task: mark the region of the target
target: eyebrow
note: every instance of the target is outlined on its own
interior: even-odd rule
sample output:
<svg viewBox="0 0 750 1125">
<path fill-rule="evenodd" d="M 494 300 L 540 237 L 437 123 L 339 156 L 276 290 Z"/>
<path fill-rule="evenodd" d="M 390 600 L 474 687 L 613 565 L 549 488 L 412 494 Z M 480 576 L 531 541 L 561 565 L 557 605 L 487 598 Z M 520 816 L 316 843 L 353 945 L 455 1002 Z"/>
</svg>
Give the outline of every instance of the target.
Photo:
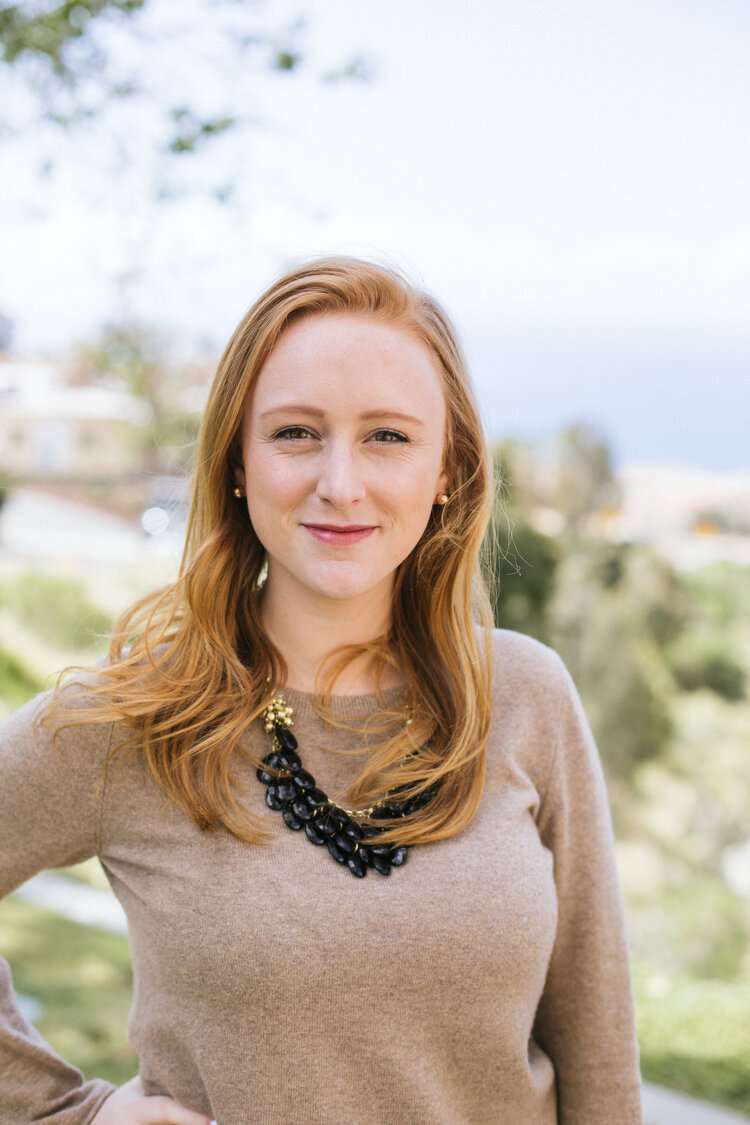
<svg viewBox="0 0 750 1125">
<path fill-rule="evenodd" d="M 325 416 L 325 411 L 317 407 L 307 404 L 292 403 L 279 405 L 264 412 L 260 415 L 261 419 L 280 413 L 299 413 L 321 418 Z M 413 423 L 420 426 L 424 425 L 423 421 L 416 417 L 400 411 L 387 408 L 378 408 L 363 413 L 359 416 L 361 420 L 369 420 L 377 418 L 383 418 L 396 419 Z"/>
</svg>

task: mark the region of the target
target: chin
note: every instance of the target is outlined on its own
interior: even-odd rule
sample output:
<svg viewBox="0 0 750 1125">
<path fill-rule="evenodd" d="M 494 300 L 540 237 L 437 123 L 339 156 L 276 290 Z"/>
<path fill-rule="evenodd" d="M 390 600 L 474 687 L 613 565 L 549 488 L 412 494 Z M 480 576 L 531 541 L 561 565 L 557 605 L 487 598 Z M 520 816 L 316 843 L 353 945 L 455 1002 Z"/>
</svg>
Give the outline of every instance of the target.
<svg viewBox="0 0 750 1125">
<path fill-rule="evenodd" d="M 322 597 L 332 601 L 341 602 L 355 600 L 369 593 L 372 587 L 355 584 L 337 583 L 338 584 L 324 585 L 317 587 L 316 592 Z"/>
<path fill-rule="evenodd" d="M 359 575 L 321 575 L 311 586 L 320 596 L 337 602 L 354 600 L 366 596 L 382 585 L 382 579 L 369 579 Z"/>
</svg>

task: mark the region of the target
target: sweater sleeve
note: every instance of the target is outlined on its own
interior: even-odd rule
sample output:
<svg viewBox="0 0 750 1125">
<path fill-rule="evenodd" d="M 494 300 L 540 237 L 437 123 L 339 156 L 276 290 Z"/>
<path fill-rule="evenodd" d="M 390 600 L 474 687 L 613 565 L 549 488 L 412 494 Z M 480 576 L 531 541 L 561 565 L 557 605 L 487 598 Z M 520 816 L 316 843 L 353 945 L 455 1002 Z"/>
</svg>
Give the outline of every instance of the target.
<svg viewBox="0 0 750 1125">
<path fill-rule="evenodd" d="M 597 750 L 571 677 L 564 671 L 564 694 L 558 720 L 558 744 L 539 812 L 539 829 L 542 840 L 553 856 L 558 912 L 556 936 L 545 985 L 535 1020 L 535 1038 L 552 1059 L 556 1075 L 559 1125 L 639 1125 L 642 1121 L 638 1056 L 628 954 L 614 852 L 614 842 L 604 782 Z"/>
<path fill-rule="evenodd" d="M 27 704 L 0 727 L 0 898 L 42 869 L 71 864 L 96 855 L 98 844 L 99 791 L 102 768 L 111 735 L 111 726 L 74 727 L 62 732 L 53 747 L 51 730 L 35 727 L 34 717 L 49 696 L 41 696 Z M 114 1086 L 101 1080 L 86 1082 L 78 1070 L 64 1062 L 24 1018 L 15 1001 L 8 965 L 0 959 L 0 1121 L 5 1125 L 88 1125 Z"/>
</svg>

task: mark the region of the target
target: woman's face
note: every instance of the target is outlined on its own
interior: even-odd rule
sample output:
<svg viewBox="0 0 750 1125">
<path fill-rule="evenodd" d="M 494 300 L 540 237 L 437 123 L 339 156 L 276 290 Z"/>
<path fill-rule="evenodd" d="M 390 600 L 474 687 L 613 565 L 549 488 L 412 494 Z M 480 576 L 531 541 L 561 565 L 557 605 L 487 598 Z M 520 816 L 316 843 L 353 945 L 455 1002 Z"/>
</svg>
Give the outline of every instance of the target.
<svg viewBox="0 0 750 1125">
<path fill-rule="evenodd" d="M 411 553 L 425 529 L 433 504 L 449 483 L 443 467 L 446 413 L 440 373 L 430 350 L 407 329 L 358 314 L 326 313 L 299 320 L 284 333 L 263 366 L 245 410 L 242 433 L 243 462 L 236 481 L 246 489 L 249 517 L 268 558 L 268 588 L 276 599 L 333 599 L 337 601 L 379 597 L 388 605 L 396 567 Z"/>
</svg>

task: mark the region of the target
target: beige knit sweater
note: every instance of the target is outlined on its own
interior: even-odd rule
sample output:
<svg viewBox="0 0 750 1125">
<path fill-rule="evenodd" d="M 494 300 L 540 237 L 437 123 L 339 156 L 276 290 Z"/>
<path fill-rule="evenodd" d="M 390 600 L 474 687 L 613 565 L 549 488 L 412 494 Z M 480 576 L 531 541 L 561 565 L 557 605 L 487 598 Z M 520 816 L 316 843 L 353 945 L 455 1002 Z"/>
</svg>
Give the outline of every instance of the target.
<svg viewBox="0 0 750 1125">
<path fill-rule="evenodd" d="M 494 715 L 484 796 L 471 826 L 448 841 L 411 848 L 407 864 L 386 878 L 373 871 L 360 881 L 264 806 L 264 789 L 247 768 L 247 800 L 276 833 L 271 846 L 249 846 L 225 831 L 203 833 L 155 787 L 135 754 L 116 758 L 101 789 L 97 784 L 113 731 L 101 726 L 74 729 L 62 735 L 56 751 L 32 731 L 33 703 L 22 709 L 0 729 L 0 893 L 7 893 L 39 870 L 98 856 L 129 919 L 135 984 L 129 1036 L 139 1056 L 145 1093 L 165 1093 L 227 1125 L 635 1125 L 641 1122 L 638 1067 L 626 950 L 606 799 L 598 759 L 572 683 L 556 655 L 517 633 L 495 635 Z M 15 1008 L 7 971 L 0 976 L 0 1120 L 3 1125 L 86 1125 L 112 1089 L 96 1077 L 88 1081 L 54 1054 Z M 354 745 L 353 734 L 324 726 L 304 694 L 288 690 L 303 762 L 330 797 L 341 797 L 361 767 L 361 758 L 330 753 Z M 370 696 L 336 700 L 342 714 L 373 710 L 378 704 Z M 268 751 L 268 738 L 257 723 L 247 740 L 260 757 Z"/>
</svg>

